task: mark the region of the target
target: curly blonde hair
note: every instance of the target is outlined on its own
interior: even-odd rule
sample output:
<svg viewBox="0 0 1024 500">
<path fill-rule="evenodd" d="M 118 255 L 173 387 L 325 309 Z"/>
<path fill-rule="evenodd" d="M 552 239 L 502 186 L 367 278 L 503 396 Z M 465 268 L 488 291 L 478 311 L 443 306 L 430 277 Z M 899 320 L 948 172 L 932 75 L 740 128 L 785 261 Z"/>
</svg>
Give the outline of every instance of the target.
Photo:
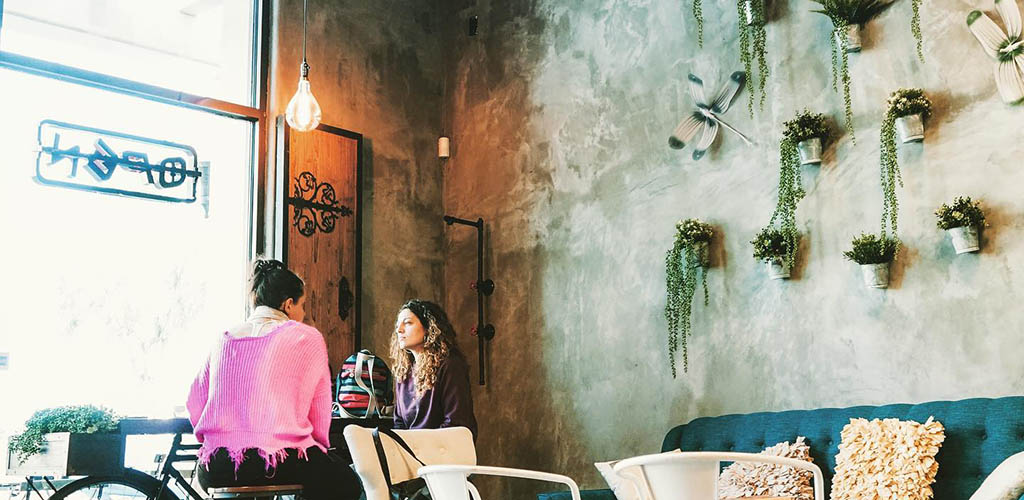
<svg viewBox="0 0 1024 500">
<path fill-rule="evenodd" d="M 397 381 L 405 381 L 411 374 L 414 378 L 417 397 L 421 397 L 428 390 L 432 389 L 436 382 L 440 369 L 452 354 L 462 356 L 455 339 L 455 332 L 444 310 L 438 305 L 428 301 L 413 299 L 405 303 L 398 311 L 409 310 L 418 318 L 425 330 L 423 349 L 419 363 L 415 363 L 415 359 L 411 351 L 401 348 L 397 334 L 393 335 L 390 345 L 390 356 L 393 361 L 394 374 Z"/>
</svg>

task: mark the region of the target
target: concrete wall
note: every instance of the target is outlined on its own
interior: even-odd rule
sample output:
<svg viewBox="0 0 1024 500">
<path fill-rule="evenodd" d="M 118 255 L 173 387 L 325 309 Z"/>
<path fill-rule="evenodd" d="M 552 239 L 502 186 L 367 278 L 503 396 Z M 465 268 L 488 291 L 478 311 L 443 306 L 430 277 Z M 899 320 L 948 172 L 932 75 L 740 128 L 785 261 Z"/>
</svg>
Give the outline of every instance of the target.
<svg viewBox="0 0 1024 500">
<path fill-rule="evenodd" d="M 397 308 L 409 297 L 439 298 L 443 292 L 442 266 L 441 181 L 435 149 L 441 99 L 440 72 L 437 63 L 441 54 L 441 39 L 436 31 L 441 18 L 431 6 L 412 0 L 389 0 L 374 2 L 338 2 L 331 0 L 310 0 L 308 6 L 307 47 L 311 87 L 323 111 L 322 123 L 364 134 L 363 173 L 364 177 L 362 326 L 364 346 L 378 353 L 385 353 Z M 302 39 L 302 0 L 282 0 L 274 3 L 275 9 L 271 101 L 271 116 L 282 116 L 298 82 Z M 349 353 L 332 353 L 332 359 Z"/>
<path fill-rule="evenodd" d="M 842 97 L 830 91 L 829 22 L 804 3 L 776 4 L 768 31 L 770 78 L 768 103 L 751 118 L 746 113 L 745 92 L 727 119 L 759 142 L 752 148 L 725 132 L 704 161 L 667 148 L 668 134 L 692 105 L 684 81 L 691 70 L 713 87 L 738 68 L 735 3 L 705 0 L 705 47 L 698 51 L 689 1 L 621 0 L 570 2 L 551 0 L 463 0 L 453 2 L 453 83 L 447 84 L 454 155 L 445 168 L 444 211 L 465 218 L 484 217 L 488 224 L 488 271 L 498 284 L 488 308 L 498 333 L 491 346 L 491 384 L 474 392 L 480 428 L 479 462 L 569 473 L 587 487 L 604 487 L 591 462 L 657 451 L 667 429 L 699 415 L 1018 394 L 1024 389 L 1024 365 L 1020 364 L 1020 295 L 1024 280 L 1021 122 L 1023 110 L 1000 103 L 992 78 L 992 64 L 965 27 L 966 13 L 974 8 L 993 9 L 991 2 L 951 0 L 924 3 L 922 19 L 928 63 L 917 62 L 909 27 L 910 3 L 900 2 L 866 28 L 864 52 L 851 57 L 857 144 L 846 134 L 828 147 L 822 167 L 803 169 L 807 197 L 797 213 L 804 239 L 796 280 L 768 282 L 747 243 L 768 220 L 775 201 L 780 124 L 806 105 L 842 123 Z M 902 147 L 901 236 L 906 244 L 888 291 L 865 289 L 856 266 L 840 255 L 856 233 L 878 230 L 881 202 L 878 167 L 878 130 L 887 94 L 901 86 L 924 86 L 936 106 L 924 144 Z M 716 225 L 709 307 L 695 304 L 690 371 L 673 380 L 669 372 L 664 316 L 664 260 L 677 219 L 698 216 Z M 461 285 L 474 279 L 474 233 L 466 228 L 444 232 L 446 301 L 473 362 L 476 344 L 466 333 L 475 320 L 473 294 Z M 935 227 L 933 209 L 961 193 L 983 199 L 991 223 L 980 254 L 955 257 L 946 235 Z M 498 498 L 526 498 L 538 488 L 509 481 L 486 485 Z M 480 15 L 480 36 L 466 38 L 462 19 Z"/>
</svg>

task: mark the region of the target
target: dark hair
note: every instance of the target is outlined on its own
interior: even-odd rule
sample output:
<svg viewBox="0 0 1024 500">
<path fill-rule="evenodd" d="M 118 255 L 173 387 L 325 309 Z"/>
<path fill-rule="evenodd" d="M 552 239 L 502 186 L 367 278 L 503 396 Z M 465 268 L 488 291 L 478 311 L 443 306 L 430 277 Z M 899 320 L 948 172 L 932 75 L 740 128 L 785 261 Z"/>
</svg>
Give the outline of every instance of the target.
<svg viewBox="0 0 1024 500">
<path fill-rule="evenodd" d="M 435 323 L 445 336 L 447 340 L 452 340 L 455 336 L 455 332 L 444 310 L 438 304 L 428 301 L 420 299 L 409 299 L 398 311 L 409 309 L 420 321 L 426 329 L 431 323 Z"/>
<path fill-rule="evenodd" d="M 390 349 L 390 354 L 394 365 L 393 370 L 397 380 L 402 381 L 412 374 L 418 396 L 422 396 L 425 391 L 433 387 L 442 366 L 451 356 L 463 357 L 455 339 L 456 333 L 443 309 L 435 303 L 417 299 L 407 301 L 398 312 L 408 309 L 417 317 L 424 330 L 424 341 L 423 354 L 414 366 L 412 354 L 400 347 L 397 335 L 392 335 Z"/>
<path fill-rule="evenodd" d="M 267 306 L 277 309 L 289 298 L 296 302 L 304 293 L 304 283 L 295 273 L 291 271 L 280 261 L 272 259 L 258 258 L 252 262 L 250 271 L 249 282 L 250 299 L 252 307 Z"/>
</svg>

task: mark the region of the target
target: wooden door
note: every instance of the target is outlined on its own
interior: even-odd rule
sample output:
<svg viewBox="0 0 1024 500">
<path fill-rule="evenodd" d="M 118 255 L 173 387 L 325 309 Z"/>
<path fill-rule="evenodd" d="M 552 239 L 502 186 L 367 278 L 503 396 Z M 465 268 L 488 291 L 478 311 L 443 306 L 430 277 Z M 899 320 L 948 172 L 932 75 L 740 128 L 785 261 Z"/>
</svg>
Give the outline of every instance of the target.
<svg viewBox="0 0 1024 500">
<path fill-rule="evenodd" d="M 282 261 L 305 281 L 305 301 L 306 322 L 317 328 L 325 335 L 332 369 L 338 370 L 345 359 L 360 347 L 360 275 L 361 205 L 360 200 L 362 135 L 322 124 L 310 132 L 293 131 L 280 116 L 277 121 L 277 182 L 276 251 Z"/>
</svg>

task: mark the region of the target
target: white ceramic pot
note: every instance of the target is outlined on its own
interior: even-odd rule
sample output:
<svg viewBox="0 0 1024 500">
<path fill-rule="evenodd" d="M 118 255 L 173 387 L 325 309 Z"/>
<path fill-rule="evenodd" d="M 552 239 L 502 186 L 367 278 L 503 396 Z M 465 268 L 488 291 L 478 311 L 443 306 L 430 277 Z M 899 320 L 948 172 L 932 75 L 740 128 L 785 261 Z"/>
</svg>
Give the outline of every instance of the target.
<svg viewBox="0 0 1024 500">
<path fill-rule="evenodd" d="M 848 25 L 845 29 L 845 31 L 842 35 L 844 36 L 846 43 L 846 52 L 851 53 L 860 52 L 862 48 L 861 31 L 861 25 Z"/>
<path fill-rule="evenodd" d="M 770 280 L 789 279 L 791 275 L 791 271 L 788 262 L 784 259 L 774 259 L 765 263 Z"/>
<path fill-rule="evenodd" d="M 821 164 L 822 144 L 822 139 L 817 137 L 801 141 L 796 145 L 799 153 L 800 161 L 802 165 L 817 164 Z"/>
<path fill-rule="evenodd" d="M 896 126 L 903 143 L 918 142 L 923 141 L 924 135 L 924 122 L 921 114 L 917 114 L 896 118 Z"/>
<path fill-rule="evenodd" d="M 956 254 L 960 254 L 978 251 L 980 249 L 978 228 L 975 226 L 966 226 L 948 229 L 947 231 L 950 235 Z"/>
<path fill-rule="evenodd" d="M 865 284 L 871 288 L 887 288 L 889 283 L 889 263 L 885 263 L 881 264 L 866 264 L 860 266 Z"/>
</svg>

